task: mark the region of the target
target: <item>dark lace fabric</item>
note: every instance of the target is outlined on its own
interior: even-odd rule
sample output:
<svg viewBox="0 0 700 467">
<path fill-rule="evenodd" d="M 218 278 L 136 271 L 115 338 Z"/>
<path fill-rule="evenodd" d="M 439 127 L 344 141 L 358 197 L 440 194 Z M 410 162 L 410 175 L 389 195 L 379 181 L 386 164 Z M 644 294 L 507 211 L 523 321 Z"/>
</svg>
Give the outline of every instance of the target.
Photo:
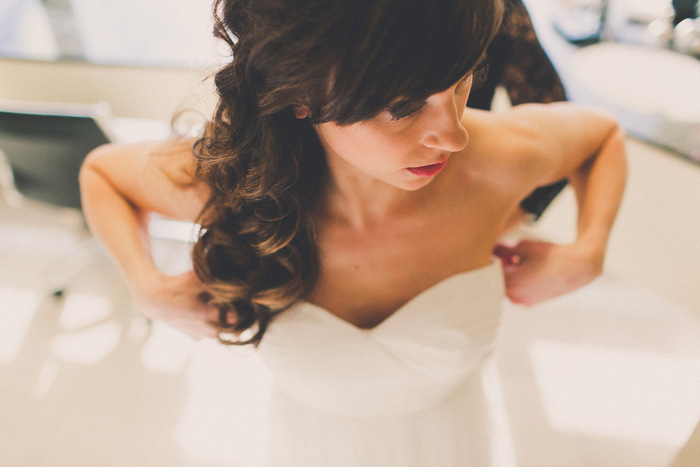
<svg viewBox="0 0 700 467">
<path fill-rule="evenodd" d="M 559 77 L 551 62 L 540 45 L 527 10 L 521 0 L 506 0 L 504 16 L 500 30 L 487 50 L 488 74 L 480 86 L 472 90 L 468 103 L 468 107 L 486 110 L 490 110 L 496 87 L 502 85 L 505 89 L 513 105 L 525 103 L 546 103 L 566 100 L 566 93 Z M 522 201 L 520 207 L 534 219 L 538 219 L 551 202 L 567 184 L 566 179 L 553 184 L 539 188 Z"/>
</svg>

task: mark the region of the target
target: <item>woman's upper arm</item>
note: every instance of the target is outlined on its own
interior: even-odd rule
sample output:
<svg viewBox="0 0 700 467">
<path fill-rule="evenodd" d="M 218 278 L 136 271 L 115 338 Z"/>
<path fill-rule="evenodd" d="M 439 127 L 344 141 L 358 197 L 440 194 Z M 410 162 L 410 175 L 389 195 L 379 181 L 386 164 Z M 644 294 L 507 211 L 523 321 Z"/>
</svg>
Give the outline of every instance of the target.
<svg viewBox="0 0 700 467">
<path fill-rule="evenodd" d="M 100 176 L 120 195 L 139 210 L 157 212 L 167 217 L 183 220 L 193 221 L 197 219 L 210 195 L 210 191 L 206 183 L 195 175 L 196 164 L 191 149 L 193 141 L 181 139 L 162 142 L 145 142 L 127 145 L 113 144 L 102 146 L 90 153 L 84 162 L 81 177 L 91 172 Z"/>
</svg>

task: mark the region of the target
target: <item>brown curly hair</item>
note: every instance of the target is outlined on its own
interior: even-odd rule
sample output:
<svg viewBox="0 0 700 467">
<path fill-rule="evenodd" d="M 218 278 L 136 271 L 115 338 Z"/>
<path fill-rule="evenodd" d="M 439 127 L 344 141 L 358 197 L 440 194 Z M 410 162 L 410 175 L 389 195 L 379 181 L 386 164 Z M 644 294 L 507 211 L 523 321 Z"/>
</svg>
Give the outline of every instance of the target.
<svg viewBox="0 0 700 467">
<path fill-rule="evenodd" d="M 205 134 L 193 147 L 199 174 L 211 187 L 212 194 L 200 217 L 201 233 L 193 253 L 195 272 L 208 289 L 205 298 L 220 309 L 220 329 L 236 338 L 226 343 L 258 344 L 271 318 L 305 296 L 314 284 L 319 267 L 311 213 L 323 185 L 327 169 L 324 153 L 312 124 L 331 121 L 343 126 L 371 118 L 386 108 L 423 99 L 452 85 L 477 65 L 500 22 L 502 7 L 499 0 L 215 0 L 215 35 L 229 45 L 233 59 L 214 76 L 220 101 Z M 297 119 L 294 106 L 305 106 L 312 118 Z M 226 322 L 230 312 L 236 317 L 234 325 Z M 253 335 L 242 340 L 240 334 L 249 329 Z"/>
</svg>

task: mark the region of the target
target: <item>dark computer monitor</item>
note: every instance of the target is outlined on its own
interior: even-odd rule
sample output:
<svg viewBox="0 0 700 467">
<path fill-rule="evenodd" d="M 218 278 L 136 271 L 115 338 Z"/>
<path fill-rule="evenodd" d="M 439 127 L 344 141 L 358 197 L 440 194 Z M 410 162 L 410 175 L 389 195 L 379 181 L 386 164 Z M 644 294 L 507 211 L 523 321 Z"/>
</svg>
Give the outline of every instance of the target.
<svg viewBox="0 0 700 467">
<path fill-rule="evenodd" d="M 93 111 L 98 107 L 87 107 L 62 113 L 58 108 L 50 111 L 26 110 L 6 110 L 0 107 L 0 149 L 9 163 L 13 174 L 16 189 L 25 197 L 60 206 L 81 208 L 78 181 L 79 169 L 86 155 L 95 148 L 110 141 L 97 113 Z"/>
</svg>

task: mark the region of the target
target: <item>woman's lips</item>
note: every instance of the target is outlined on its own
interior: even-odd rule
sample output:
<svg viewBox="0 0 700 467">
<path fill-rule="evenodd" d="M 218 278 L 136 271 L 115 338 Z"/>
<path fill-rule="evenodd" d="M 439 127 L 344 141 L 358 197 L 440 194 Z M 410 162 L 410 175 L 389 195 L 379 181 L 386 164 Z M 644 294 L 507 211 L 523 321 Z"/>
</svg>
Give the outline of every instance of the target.
<svg viewBox="0 0 700 467">
<path fill-rule="evenodd" d="M 443 170 L 447 162 L 447 157 L 443 161 L 433 164 L 417 167 L 411 167 L 407 168 L 408 171 L 417 176 L 422 177 L 431 177 L 437 174 Z"/>
</svg>

